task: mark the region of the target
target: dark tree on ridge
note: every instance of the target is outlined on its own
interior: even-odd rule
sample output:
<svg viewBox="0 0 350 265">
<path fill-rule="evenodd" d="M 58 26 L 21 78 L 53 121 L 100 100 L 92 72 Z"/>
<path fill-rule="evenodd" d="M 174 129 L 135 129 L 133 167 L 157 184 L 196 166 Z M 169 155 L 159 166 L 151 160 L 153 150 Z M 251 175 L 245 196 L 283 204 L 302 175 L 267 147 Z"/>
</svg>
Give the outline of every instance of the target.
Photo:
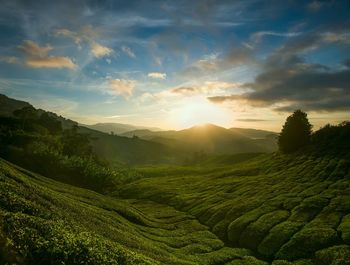
<svg viewBox="0 0 350 265">
<path fill-rule="evenodd" d="M 279 150 L 284 153 L 290 153 L 295 151 L 309 144 L 311 136 L 311 130 L 312 126 L 309 122 L 306 113 L 300 110 L 296 110 L 292 115 L 288 117 L 285 123 L 279 136 L 278 142 Z"/>
</svg>

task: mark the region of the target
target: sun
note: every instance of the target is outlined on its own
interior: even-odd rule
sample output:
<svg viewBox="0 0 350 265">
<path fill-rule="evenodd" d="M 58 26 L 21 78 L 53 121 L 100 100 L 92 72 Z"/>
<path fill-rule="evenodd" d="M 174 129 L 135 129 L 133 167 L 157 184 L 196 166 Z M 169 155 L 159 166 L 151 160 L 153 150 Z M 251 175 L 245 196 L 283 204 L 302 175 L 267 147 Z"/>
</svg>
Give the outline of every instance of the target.
<svg viewBox="0 0 350 265">
<path fill-rule="evenodd" d="M 232 114 L 226 109 L 222 107 L 209 102 L 206 98 L 200 97 L 193 97 L 182 101 L 176 108 L 171 111 L 171 117 L 172 121 L 176 127 L 183 128 L 191 127 L 192 126 L 202 124 L 212 123 L 217 125 L 226 127 L 230 125 L 230 124 L 233 119 Z"/>
</svg>

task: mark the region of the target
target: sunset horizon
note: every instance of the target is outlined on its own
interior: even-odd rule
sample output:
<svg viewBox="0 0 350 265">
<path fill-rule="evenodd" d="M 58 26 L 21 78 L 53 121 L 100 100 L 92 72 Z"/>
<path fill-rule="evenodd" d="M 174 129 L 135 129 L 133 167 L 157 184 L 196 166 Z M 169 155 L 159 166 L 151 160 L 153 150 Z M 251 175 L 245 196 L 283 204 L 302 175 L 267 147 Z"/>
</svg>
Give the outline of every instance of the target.
<svg viewBox="0 0 350 265">
<path fill-rule="evenodd" d="M 158 127 L 164 129 L 181 129 L 204 123 L 211 123 L 228 128 L 233 127 L 253 128 L 279 131 L 286 117 L 296 109 L 301 109 L 307 112 L 316 129 L 329 123 L 336 124 L 348 118 L 350 113 L 349 75 L 350 25 L 348 14 L 350 4 L 346 1 L 300 1 L 276 2 L 268 6 L 259 1 L 195 1 L 191 2 L 151 1 L 82 1 L 49 3 L 45 1 L 5 1 L 0 7 L 1 44 L 0 49 L 0 92 L 10 97 L 29 102 L 37 108 L 48 110 L 83 124 L 113 122 Z"/>
</svg>

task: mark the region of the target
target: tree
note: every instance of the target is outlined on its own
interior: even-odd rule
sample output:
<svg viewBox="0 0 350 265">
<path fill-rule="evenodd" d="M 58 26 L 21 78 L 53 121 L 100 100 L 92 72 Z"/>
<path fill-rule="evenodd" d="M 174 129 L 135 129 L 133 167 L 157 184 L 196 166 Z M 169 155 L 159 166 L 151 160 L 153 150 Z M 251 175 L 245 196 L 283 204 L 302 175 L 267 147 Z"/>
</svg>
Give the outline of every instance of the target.
<svg viewBox="0 0 350 265">
<path fill-rule="evenodd" d="M 311 130 L 312 126 L 309 122 L 306 113 L 300 110 L 296 110 L 292 115 L 288 117 L 285 123 L 279 136 L 278 143 L 280 151 L 284 153 L 290 153 L 295 151 L 309 144 L 311 137 Z"/>
<path fill-rule="evenodd" d="M 74 126 L 70 129 L 67 129 L 63 131 L 62 136 L 62 142 L 63 148 L 62 152 L 63 154 L 68 156 L 69 157 L 74 156 L 78 156 L 84 158 L 88 158 L 92 156 L 93 155 L 92 148 L 90 145 L 90 139 L 89 135 L 85 134 L 78 133 L 78 126 Z"/>
<path fill-rule="evenodd" d="M 25 126 L 28 121 L 37 119 L 37 112 L 35 108 L 31 106 L 26 106 L 21 109 L 15 110 L 13 113 L 14 116 L 21 120 L 22 124 L 22 128 L 23 130 Z"/>
<path fill-rule="evenodd" d="M 48 113 L 47 112 L 43 112 L 40 117 L 39 120 L 40 124 L 44 127 L 52 134 L 58 135 L 59 134 L 62 132 L 62 126 L 61 121 L 57 120 L 54 116 L 52 116 Z"/>
</svg>

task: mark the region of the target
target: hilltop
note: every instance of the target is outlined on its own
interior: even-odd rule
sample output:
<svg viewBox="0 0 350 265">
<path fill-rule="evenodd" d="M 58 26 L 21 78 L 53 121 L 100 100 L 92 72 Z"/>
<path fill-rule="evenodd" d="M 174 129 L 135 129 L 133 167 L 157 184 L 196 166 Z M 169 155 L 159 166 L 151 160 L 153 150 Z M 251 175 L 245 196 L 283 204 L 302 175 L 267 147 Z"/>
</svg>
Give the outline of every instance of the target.
<svg viewBox="0 0 350 265">
<path fill-rule="evenodd" d="M 210 154 L 231 154 L 257 152 L 274 152 L 277 148 L 276 140 L 277 138 L 277 134 L 272 132 L 260 130 L 237 128 L 228 129 L 212 124 L 205 124 L 203 125 L 198 125 L 187 129 L 176 131 L 175 130 L 165 131 L 136 130 L 124 133 L 122 136 L 132 137 L 136 136 L 143 139 L 153 141 L 185 151 L 191 150 L 204 152 Z"/>
<path fill-rule="evenodd" d="M 127 130 L 137 128 L 131 125 L 119 124 L 99 124 L 95 126 L 86 126 L 80 125 L 76 122 L 45 110 L 37 109 L 38 116 L 46 112 L 51 117 L 61 122 L 63 129 L 68 129 L 77 126 L 79 132 L 90 135 L 92 140 L 91 143 L 93 150 L 102 158 L 114 164 L 160 164 L 164 163 L 181 164 L 188 160 L 192 160 L 199 152 L 205 155 L 215 155 L 245 153 L 251 153 L 272 152 L 276 150 L 276 134 L 250 129 L 228 129 L 211 124 L 202 125 L 178 131 L 153 131 L 149 129 L 138 129 L 122 133 L 118 135 L 109 133 L 114 129 Z M 5 114 L 0 116 L 11 117 L 14 110 L 24 107 L 34 107 L 28 103 L 3 96 L 1 98 L 1 111 Z M 256 137 L 258 133 L 260 137 Z"/>
</svg>

